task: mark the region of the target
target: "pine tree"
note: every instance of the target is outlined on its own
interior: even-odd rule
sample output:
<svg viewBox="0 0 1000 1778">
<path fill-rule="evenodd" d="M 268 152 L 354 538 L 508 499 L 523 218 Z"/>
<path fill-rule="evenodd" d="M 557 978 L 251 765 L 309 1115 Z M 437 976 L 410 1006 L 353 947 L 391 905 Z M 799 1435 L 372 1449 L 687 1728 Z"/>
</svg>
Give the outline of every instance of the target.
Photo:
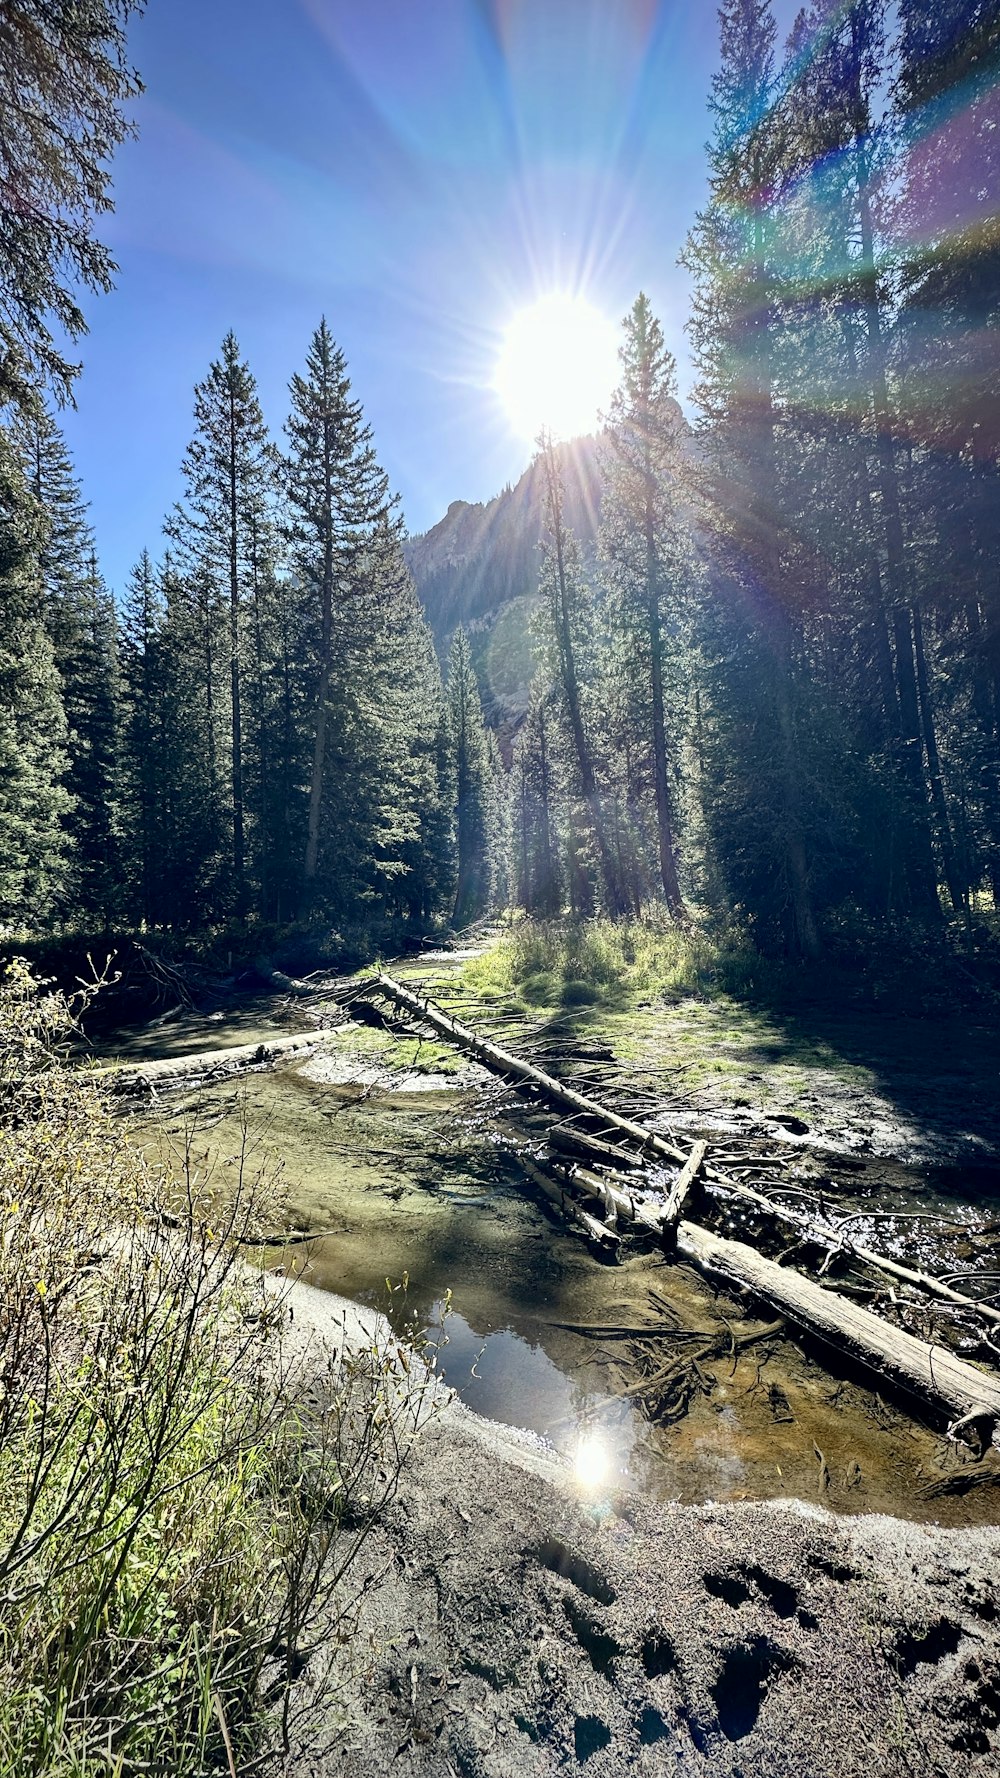
<svg viewBox="0 0 1000 1778">
<path fill-rule="evenodd" d="M 19 0 L 0 14 L 0 52 L 4 76 L 0 93 L 0 312 L 0 408 L 12 403 L 28 414 L 36 409 L 39 389 L 47 383 L 65 400 L 79 369 L 66 358 L 60 335 L 73 342 L 87 330 L 78 291 L 108 291 L 116 268 L 108 250 L 94 237 L 94 219 L 112 208 L 108 163 L 114 150 L 131 131 L 122 107 L 143 88 L 127 59 L 128 18 L 142 11 L 142 0 L 72 0 L 72 4 L 41 0 Z"/>
<path fill-rule="evenodd" d="M 127 868 L 129 912 L 148 927 L 160 924 L 167 915 L 162 887 L 170 872 L 171 830 L 168 798 L 169 754 L 165 746 L 165 681 L 164 638 L 165 608 L 158 579 L 148 551 L 144 550 L 130 577 L 123 602 L 120 630 L 121 710 L 120 793 L 123 845 Z"/>
<path fill-rule="evenodd" d="M 223 342 L 221 358 L 211 364 L 206 379 L 195 388 L 195 433 L 182 465 L 187 488 L 186 501 L 177 508 L 167 530 L 182 552 L 181 569 L 194 588 L 207 658 L 221 646 L 225 654 L 228 685 L 228 731 L 225 736 L 228 771 L 227 824 L 231 830 L 233 908 L 239 918 L 249 910 L 243 718 L 243 633 L 245 609 L 252 599 L 255 542 L 274 464 L 254 378 L 232 331 Z M 213 749 L 219 732 L 213 707 L 210 722 Z M 215 697 L 212 666 L 206 679 L 210 703 Z M 218 633 L 221 611 L 225 612 L 224 642 Z M 215 770 L 218 774 L 221 761 L 216 753 Z"/>
<path fill-rule="evenodd" d="M 614 845 L 599 781 L 595 732 L 588 707 L 593 700 L 597 669 L 596 624 L 593 597 L 585 577 L 576 540 L 564 523 L 562 478 L 552 439 L 544 434 L 539 441 L 539 454 L 545 480 L 547 532 L 543 547 L 539 586 L 540 600 L 539 627 L 545 668 L 556 691 L 569 754 L 573 762 L 577 787 L 588 815 L 590 831 L 596 844 L 605 908 L 614 916 L 625 910 Z M 577 873 L 580 908 L 589 898 Z M 579 853 L 574 838 L 574 857 Z"/>
<path fill-rule="evenodd" d="M 38 556 L 44 545 L 45 518 L 29 493 L 18 458 L 7 436 L 0 431 L 0 919 L 9 924 L 42 925 L 64 896 L 68 869 L 64 822 L 72 804 L 63 784 L 67 770 L 67 728 L 51 643 L 42 616 L 37 573 Z"/>
<path fill-rule="evenodd" d="M 683 257 L 696 282 L 689 330 L 700 378 L 695 394 L 705 425 L 712 472 L 706 479 L 717 569 L 741 618 L 757 607 L 758 671 L 749 687 L 760 707 L 744 714 L 744 729 L 764 723 L 772 732 L 764 754 L 745 762 L 752 772 L 773 761 L 758 788 L 770 812 L 759 843 L 774 848 L 769 866 L 755 875 L 757 882 L 772 880 L 783 903 L 781 921 L 787 946 L 801 955 L 816 955 L 819 945 L 809 864 L 797 678 L 796 595 L 793 568 L 797 554 L 782 507 L 775 391 L 775 346 L 781 285 L 776 235 L 784 142 L 776 105 L 775 26 L 769 0 L 726 0 L 720 10 L 721 64 L 713 82 L 710 106 L 715 122 L 709 150 L 710 201 L 692 231 Z M 753 605 L 742 596 L 753 588 Z"/>
<path fill-rule="evenodd" d="M 947 772 L 962 789 L 958 811 L 966 878 L 975 884 L 985 873 L 1000 904 L 1000 610 L 995 569 L 1000 537 L 997 473 L 1000 462 L 1000 379 L 991 342 L 1000 323 L 1000 225 L 982 206 L 982 193 L 995 187 L 1000 170 L 995 113 L 996 82 L 1000 63 L 1000 6 L 976 0 L 901 0 L 898 9 L 898 74 L 895 86 L 895 126 L 900 155 L 900 194 L 893 239 L 901 265 L 901 309 L 897 328 L 898 396 L 906 437 L 914 442 L 911 547 L 921 598 L 931 617 L 931 645 L 941 657 L 936 686 L 943 710 Z M 934 669 L 926 666 L 922 624 L 916 632 L 918 679 L 927 684 Z M 935 731 L 928 731 L 932 786 Z"/>
<path fill-rule="evenodd" d="M 377 461 L 360 402 L 353 398 L 344 355 L 336 345 L 324 318 L 310 343 L 304 376 L 295 375 L 290 386 L 292 408 L 286 427 L 290 447 L 286 463 L 287 488 L 294 515 L 290 535 L 297 578 L 308 607 L 306 621 L 314 680 L 311 721 L 312 754 L 303 878 L 304 906 L 316 900 L 321 843 L 322 815 L 330 761 L 330 731 L 336 704 L 347 696 L 348 674 L 363 669 L 363 621 L 371 587 L 372 540 L 385 531 L 390 551 L 399 543 L 399 524 L 386 478 Z"/>
<path fill-rule="evenodd" d="M 600 549 L 619 627 L 648 687 L 654 794 L 660 877 L 668 907 L 677 915 L 683 908 L 678 874 L 665 695 L 665 627 L 675 624 L 684 570 L 678 509 L 680 489 L 679 437 L 681 416 L 676 397 L 676 368 L 648 299 L 641 292 L 623 324 L 622 375 L 608 418 L 608 487 L 602 509 Z"/>
<path fill-rule="evenodd" d="M 558 913 L 561 902 L 558 837 L 556 828 L 558 795 L 553 757 L 551 691 L 545 679 L 538 677 L 532 683 L 527 714 L 516 740 L 513 755 L 510 820 L 511 892 L 515 904 L 546 919 Z"/>
<path fill-rule="evenodd" d="M 465 630 L 459 627 L 454 636 L 449 657 L 446 690 L 450 737 L 454 766 L 457 849 L 457 881 L 452 923 L 459 929 L 467 926 L 484 911 L 490 897 L 490 797 L 492 776 L 478 683 Z"/>
<path fill-rule="evenodd" d="M 39 406 L 18 421 L 16 435 L 27 479 L 46 521 L 40 536 L 36 569 L 44 616 L 61 682 L 63 704 L 69 727 L 69 755 L 67 828 L 73 869 L 66 882 L 66 904 L 61 911 L 110 923 L 116 910 L 119 873 L 114 811 L 117 738 L 117 638 L 113 600 L 101 580 L 87 507 L 59 428 L 47 410 Z"/>
</svg>

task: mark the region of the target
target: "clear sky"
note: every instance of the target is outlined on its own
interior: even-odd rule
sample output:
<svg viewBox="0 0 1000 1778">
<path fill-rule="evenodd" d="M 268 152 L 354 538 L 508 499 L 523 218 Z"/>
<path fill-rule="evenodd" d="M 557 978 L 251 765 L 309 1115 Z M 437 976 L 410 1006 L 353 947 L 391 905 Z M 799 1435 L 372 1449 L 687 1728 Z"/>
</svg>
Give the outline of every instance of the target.
<svg viewBox="0 0 1000 1778">
<path fill-rule="evenodd" d="M 63 418 L 95 523 L 102 566 L 117 591 L 143 545 L 160 552 L 162 517 L 180 491 L 179 462 L 191 432 L 192 390 L 232 326 L 258 380 L 268 421 L 280 433 L 289 377 L 302 363 L 310 333 L 324 312 L 347 359 L 411 531 L 429 527 L 455 498 L 486 499 L 523 470 L 529 451 L 508 423 L 490 386 L 503 329 L 513 312 L 554 286 L 575 288 L 612 316 L 620 317 L 643 286 L 662 319 L 685 381 L 686 281 L 675 258 L 705 189 L 706 97 L 717 54 L 715 7 L 706 0 L 151 0 L 133 31 L 133 57 L 148 89 L 135 108 L 140 140 L 125 145 L 115 163 L 116 214 L 103 227 L 121 268 L 114 295 L 90 300 L 77 411 Z M 782 0 L 778 23 L 790 24 L 794 0 Z"/>
</svg>

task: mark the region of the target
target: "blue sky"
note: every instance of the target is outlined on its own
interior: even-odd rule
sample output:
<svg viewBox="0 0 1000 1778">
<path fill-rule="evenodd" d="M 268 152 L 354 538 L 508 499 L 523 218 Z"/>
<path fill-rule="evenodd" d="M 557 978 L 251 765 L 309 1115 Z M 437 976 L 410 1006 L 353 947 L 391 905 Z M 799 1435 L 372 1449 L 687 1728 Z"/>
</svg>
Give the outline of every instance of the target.
<svg viewBox="0 0 1000 1778">
<path fill-rule="evenodd" d="M 717 54 L 714 6 L 688 0 L 152 0 L 133 30 L 131 51 L 148 90 L 135 108 L 140 140 L 124 145 L 115 164 L 116 213 L 103 226 L 121 269 L 114 294 L 90 300 L 77 409 L 63 420 L 89 501 L 105 573 L 117 591 L 144 544 L 159 553 L 162 517 L 180 491 L 179 464 L 191 431 L 192 390 L 232 326 L 257 377 L 268 422 L 280 433 L 289 376 L 302 365 L 309 336 L 324 312 L 339 341 L 412 531 L 432 525 L 453 498 L 486 499 L 526 466 L 526 445 L 509 428 L 489 387 L 502 328 L 513 311 L 554 286 L 572 286 L 617 318 L 643 286 L 661 315 L 685 382 L 686 281 L 675 258 L 705 189 L 706 97 Z M 783 0 L 778 21 L 787 27 L 795 7 Z"/>
</svg>

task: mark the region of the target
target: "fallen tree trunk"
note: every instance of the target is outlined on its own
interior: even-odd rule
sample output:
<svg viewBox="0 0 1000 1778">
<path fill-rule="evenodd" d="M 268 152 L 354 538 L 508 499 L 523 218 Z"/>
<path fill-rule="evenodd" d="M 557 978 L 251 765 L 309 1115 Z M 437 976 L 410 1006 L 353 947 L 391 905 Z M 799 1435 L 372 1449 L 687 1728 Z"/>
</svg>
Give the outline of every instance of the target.
<svg viewBox="0 0 1000 1778">
<path fill-rule="evenodd" d="M 995 1324 L 1000 1325 L 1000 1311 L 958 1291 L 930 1273 L 917 1270 L 840 1235 L 836 1228 L 777 1202 L 750 1186 L 733 1180 L 716 1168 L 708 1167 L 705 1174 L 712 1184 L 742 1200 L 752 1203 L 768 1215 L 799 1231 L 805 1238 L 827 1247 L 831 1259 L 839 1252 L 883 1273 L 887 1276 L 912 1285 L 950 1305 L 970 1309 Z"/>
<path fill-rule="evenodd" d="M 590 1239 L 602 1246 L 617 1249 L 619 1241 L 618 1234 L 614 1228 L 594 1217 L 577 1202 L 561 1183 L 554 1179 L 529 1156 L 522 1154 L 520 1158 L 523 1167 L 528 1176 L 543 1194 L 562 1214 L 582 1227 Z"/>
<path fill-rule="evenodd" d="M 675 1182 L 661 1220 L 668 1223 L 675 1193 L 680 1197 L 683 1169 L 693 1161 L 697 1146 L 689 1156 L 651 1129 L 578 1092 L 533 1065 L 494 1044 L 382 973 L 373 982 L 385 995 L 496 1070 L 539 1090 L 552 1102 L 596 1119 L 627 1137 L 643 1151 L 682 1166 L 682 1176 Z M 892 1278 L 914 1286 L 948 1304 L 971 1311 L 1000 1326 L 1000 1311 L 952 1288 L 933 1276 L 841 1237 L 836 1230 L 771 1199 L 705 1161 L 703 1144 L 700 1167 L 709 1182 L 747 1201 L 834 1252 L 839 1251 Z M 652 1227 L 656 1219 L 649 1211 L 640 1219 Z M 693 1172 L 682 1188 L 685 1196 L 694 1177 Z M 682 1207 L 678 1201 L 674 1215 Z"/>
<path fill-rule="evenodd" d="M 489 1041 L 381 972 L 373 981 L 374 988 L 497 1071 L 539 1090 L 551 1101 L 588 1116 L 626 1136 L 644 1151 L 681 1164 L 682 1174 L 675 1184 L 677 1195 L 686 1171 L 684 1193 L 700 1168 L 708 1180 L 777 1217 L 832 1251 L 840 1248 L 863 1263 L 919 1287 L 942 1300 L 999 1320 L 998 1312 L 975 1302 L 928 1274 L 916 1272 L 882 1255 L 842 1241 L 835 1230 L 782 1206 L 706 1163 L 704 1144 L 696 1144 L 689 1157 L 648 1128 L 575 1091 L 563 1083 Z M 814 1331 L 835 1325 L 842 1309 L 844 1317 L 863 1316 L 865 1321 L 853 1323 L 857 1357 L 863 1357 L 863 1330 L 869 1323 L 892 1342 L 911 1341 L 926 1354 L 938 1351 L 835 1293 L 781 1267 L 743 1243 L 729 1242 L 685 1221 L 681 1227 L 703 1237 L 705 1242 L 722 1242 L 721 1252 L 748 1255 L 773 1278 L 794 1280 L 812 1293 L 801 1301 L 824 1305 Z M 623 1217 L 662 1232 L 666 1209 L 635 1203 L 629 1195 L 610 1186 L 584 1168 L 574 1168 L 570 1176 L 580 1188 L 601 1199 L 614 1218 Z M 949 1360 L 973 1382 L 982 1376 L 984 1388 L 994 1391 L 1000 1409 L 1000 1383 L 949 1355 Z M 884 1349 L 877 1341 L 870 1349 L 866 1363 L 878 1373 Z M 922 1383 L 919 1363 L 911 1380 L 918 1393 L 933 1393 Z M 741 1277 L 735 1272 L 733 1281 L 755 1287 L 752 1276 Z"/>
<path fill-rule="evenodd" d="M 594 1118 L 626 1136 L 643 1151 L 681 1166 L 688 1160 L 687 1154 L 647 1127 L 612 1111 L 519 1057 L 507 1052 L 404 987 L 386 974 L 381 973 L 372 979 L 372 987 L 495 1070 L 526 1085 L 535 1087 L 553 1103 Z"/>
<path fill-rule="evenodd" d="M 287 995 L 299 998 L 313 998 L 316 991 L 315 987 L 306 982 L 290 977 L 272 965 L 269 959 L 259 957 L 253 966 L 260 977 L 277 990 Z"/>
<path fill-rule="evenodd" d="M 99 1070 L 100 1075 L 114 1090 L 122 1092 L 152 1090 L 203 1078 L 216 1080 L 256 1067 L 266 1066 L 287 1056 L 307 1053 L 322 1045 L 330 1034 L 324 1031 L 311 1031 L 244 1045 L 138 1063 L 115 1063 Z"/>
<path fill-rule="evenodd" d="M 814 1334 L 907 1393 L 936 1404 L 949 1417 L 949 1434 L 974 1425 L 988 1440 L 1000 1446 L 1000 1380 L 976 1369 L 943 1347 L 930 1344 L 889 1324 L 877 1315 L 795 1271 L 780 1266 L 745 1243 L 723 1238 L 689 1221 L 680 1222 L 677 1232 L 677 1251 L 710 1276 L 730 1286 L 748 1287 L 808 1333 Z"/>
<path fill-rule="evenodd" d="M 688 1159 L 671 1186 L 661 1220 L 663 1229 L 671 1228 L 676 1224 L 689 1192 L 703 1167 L 708 1145 L 703 1141 L 696 1141 Z"/>
<path fill-rule="evenodd" d="M 618 1146 L 569 1128 L 564 1123 L 553 1127 L 548 1133 L 548 1140 L 551 1147 L 575 1158 L 624 1170 L 635 1169 L 639 1164 L 635 1156 Z"/>
</svg>

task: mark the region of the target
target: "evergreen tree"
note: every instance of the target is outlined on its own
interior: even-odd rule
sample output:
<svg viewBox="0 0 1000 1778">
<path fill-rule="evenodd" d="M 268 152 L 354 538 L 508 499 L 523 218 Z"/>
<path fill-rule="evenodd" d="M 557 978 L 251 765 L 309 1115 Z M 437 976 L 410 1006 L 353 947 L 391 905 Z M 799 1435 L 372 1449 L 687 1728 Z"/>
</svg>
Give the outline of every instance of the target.
<svg viewBox="0 0 1000 1778">
<path fill-rule="evenodd" d="M 63 783 L 67 770 L 67 728 L 51 643 L 42 616 L 37 573 L 38 556 L 44 545 L 44 515 L 32 499 L 10 440 L 0 431 L 0 919 L 9 924 L 42 925 L 64 896 L 68 869 L 64 824 L 71 802 Z"/>
<path fill-rule="evenodd" d="M 617 621 L 625 639 L 629 658 L 640 670 L 648 703 L 659 866 L 664 896 L 671 911 L 678 914 L 683 906 L 678 875 L 665 694 L 665 628 L 676 626 L 683 566 L 679 526 L 679 420 L 674 359 L 665 347 L 662 329 L 645 295 L 640 294 L 623 324 L 622 376 L 609 413 L 608 487 L 602 511 L 600 546 Z"/>
<path fill-rule="evenodd" d="M 624 909 L 614 845 L 598 775 L 595 727 L 590 715 L 597 681 L 598 659 L 593 595 L 584 575 L 577 542 L 564 522 L 562 479 L 552 439 L 544 434 L 539 441 L 540 459 L 545 477 L 547 532 L 543 547 L 539 586 L 540 599 L 539 628 L 545 670 L 556 691 L 567 749 L 573 764 L 578 795 L 582 798 L 598 856 L 604 906 L 615 916 Z M 578 870 L 570 875 L 579 887 L 573 903 L 582 907 L 589 899 Z M 579 856 L 577 836 L 570 833 L 575 857 Z"/>
<path fill-rule="evenodd" d="M 1000 226 L 981 201 L 1000 176 L 994 97 L 1000 64 L 1000 7 L 992 0 L 899 0 L 895 123 L 901 162 L 893 241 L 901 266 L 901 310 L 897 330 L 899 403 L 910 450 L 913 483 L 911 547 L 920 598 L 930 615 L 930 648 L 937 656 L 936 691 L 943 712 L 945 772 L 955 781 L 964 875 L 974 885 L 985 874 L 1000 905 L 1000 605 L 997 593 L 1000 374 L 993 342 L 1000 319 Z M 920 681 L 930 683 L 936 662 L 924 663 L 923 624 L 916 635 Z"/>
<path fill-rule="evenodd" d="M 255 556 L 262 511 L 274 466 L 255 381 L 231 331 L 223 342 L 221 359 L 212 362 L 206 379 L 195 388 L 195 433 L 182 465 L 187 488 L 186 501 L 176 509 L 167 531 L 182 551 L 181 567 L 194 592 L 192 614 L 201 630 L 207 666 L 205 681 L 215 782 L 221 781 L 221 753 L 226 755 L 227 798 L 226 823 L 231 835 L 233 909 L 241 917 L 249 909 L 243 719 L 243 634 L 245 607 L 251 603 Z M 215 704 L 219 652 L 224 653 L 228 686 L 228 722 L 223 726 Z"/>
<path fill-rule="evenodd" d="M 782 181 L 783 134 L 775 104 L 775 26 L 769 0 L 726 0 L 720 9 L 721 66 L 713 81 L 710 106 L 715 122 L 709 150 L 710 201 L 691 233 L 683 258 L 696 280 L 690 332 L 700 379 L 695 394 L 705 423 L 711 473 L 705 476 L 716 559 L 716 587 L 727 586 L 738 623 L 753 612 L 758 672 L 738 687 L 754 701 L 739 719 L 743 730 L 771 732 L 764 750 L 748 754 L 741 765 L 755 780 L 756 795 L 767 812 L 756 843 L 771 855 L 753 879 L 773 884 L 771 902 L 790 950 L 813 956 L 819 947 L 808 853 L 796 626 L 795 545 L 782 504 L 775 383 L 775 337 L 779 320 L 780 256 L 777 250 L 777 214 Z M 714 657 L 720 666 L 733 657 L 724 644 Z"/>
<path fill-rule="evenodd" d="M 447 703 L 454 768 L 457 846 L 457 881 L 452 923 L 460 929 L 469 925 L 487 906 L 490 894 L 490 810 L 492 774 L 478 683 L 465 630 L 459 627 L 453 638 L 447 672 Z"/>
<path fill-rule="evenodd" d="M 66 901 L 62 911 L 110 923 L 116 910 L 119 873 L 114 809 L 117 743 L 117 636 L 113 601 L 100 578 L 86 504 L 59 429 L 49 412 L 39 405 L 18 421 L 16 435 L 28 483 L 46 522 L 40 532 L 36 572 L 44 619 L 51 639 L 68 726 L 69 760 L 67 822 L 72 870 L 66 881 Z"/>
<path fill-rule="evenodd" d="M 372 591 L 373 540 L 383 533 L 382 557 L 398 548 L 400 528 L 386 478 L 377 461 L 360 402 L 353 398 L 344 355 L 335 344 L 324 318 L 310 343 L 304 376 L 295 375 L 290 386 L 292 408 L 286 427 L 290 450 L 286 462 L 288 494 L 294 515 L 290 534 L 297 580 L 307 607 L 306 624 L 313 682 L 311 722 L 312 754 L 302 892 L 306 908 L 317 898 L 322 816 L 331 752 L 331 727 L 349 694 L 350 674 L 364 670 L 365 618 Z"/>
<path fill-rule="evenodd" d="M 114 150 L 131 131 L 122 106 L 143 89 L 126 56 L 128 19 L 143 9 L 140 0 L 19 0 L 0 13 L 0 53 L 4 75 L 0 88 L 0 358 L 0 408 L 12 403 L 27 413 L 36 407 L 39 388 L 47 382 L 65 399 L 80 368 L 65 358 L 61 335 L 74 342 L 86 331 L 78 291 L 108 291 L 116 268 L 107 249 L 94 237 L 94 219 L 112 208 L 108 163 Z"/>
<path fill-rule="evenodd" d="M 561 902 L 561 892 L 557 827 L 558 792 L 555 776 L 550 687 L 542 677 L 536 677 L 532 684 L 527 714 L 514 745 L 511 791 L 510 840 L 512 897 L 517 905 L 544 918 L 557 915 Z"/>
<path fill-rule="evenodd" d="M 170 871 L 171 831 L 168 793 L 170 753 L 165 721 L 166 678 L 164 652 L 165 608 L 157 575 L 148 552 L 144 550 L 130 577 L 123 602 L 120 630 L 121 710 L 120 794 L 123 844 L 127 870 L 129 912 L 149 927 L 161 924 L 170 916 L 162 892 Z"/>
</svg>

